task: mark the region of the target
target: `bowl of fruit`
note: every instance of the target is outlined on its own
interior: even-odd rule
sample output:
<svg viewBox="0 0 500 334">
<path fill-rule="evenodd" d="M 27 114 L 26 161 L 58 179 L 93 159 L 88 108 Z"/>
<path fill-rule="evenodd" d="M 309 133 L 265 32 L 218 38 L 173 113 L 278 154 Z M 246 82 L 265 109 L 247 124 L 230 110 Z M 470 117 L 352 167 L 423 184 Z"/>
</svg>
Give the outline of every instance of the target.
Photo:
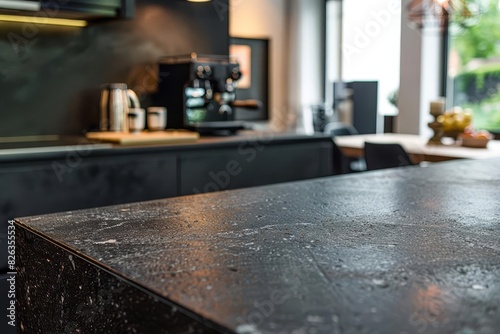
<svg viewBox="0 0 500 334">
<path fill-rule="evenodd" d="M 467 127 L 471 125 L 472 119 L 472 114 L 470 109 L 465 109 L 465 110 L 460 107 L 454 107 L 442 114 L 437 118 L 437 122 L 440 123 L 442 128 L 444 137 L 451 137 L 458 140 L 459 135 L 463 133 Z"/>
<path fill-rule="evenodd" d="M 467 127 L 464 132 L 459 136 L 462 142 L 462 146 L 466 147 L 479 148 L 486 148 L 489 141 L 493 138 L 492 134 L 485 130 L 475 131 L 471 128 Z"/>
</svg>

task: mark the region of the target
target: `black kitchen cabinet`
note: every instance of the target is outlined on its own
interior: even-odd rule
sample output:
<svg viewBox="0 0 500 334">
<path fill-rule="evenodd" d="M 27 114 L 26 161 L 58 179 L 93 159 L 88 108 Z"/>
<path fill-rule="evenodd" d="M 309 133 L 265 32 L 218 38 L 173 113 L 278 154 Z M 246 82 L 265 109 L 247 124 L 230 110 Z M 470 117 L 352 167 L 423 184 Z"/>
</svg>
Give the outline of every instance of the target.
<svg viewBox="0 0 500 334">
<path fill-rule="evenodd" d="M 89 157 L 82 159 L 80 164 L 76 166 L 68 165 L 67 160 L 39 161 L 28 162 L 0 167 L 0 183 L 7 191 L 0 193 L 0 203 L 3 219 L 12 218 L 17 215 L 29 215 L 72 210 L 169 197 L 176 196 L 176 158 L 171 156 L 159 157 L 147 155 L 130 155 L 114 157 Z"/>
<path fill-rule="evenodd" d="M 60 10 L 62 14 L 67 13 L 78 17 L 90 19 L 97 18 L 112 18 L 116 17 L 121 18 L 131 18 L 134 13 L 135 0 L 73 0 L 60 4 Z"/>
<path fill-rule="evenodd" d="M 134 14 L 135 0 L 83 0 L 61 1 L 11 0 L 0 3 L 0 12 L 13 15 L 26 15 L 52 18 L 83 19 L 88 20 L 110 18 L 131 18 Z"/>
<path fill-rule="evenodd" d="M 128 154 L 121 156 L 90 156 L 82 158 L 81 163 L 68 164 L 67 157 L 53 160 L 39 160 L 16 163 L 0 163 L 0 229 L 0 273 L 5 272 L 7 265 L 7 245 L 6 232 L 8 220 L 17 217 L 104 206 L 177 196 L 176 186 L 177 178 L 176 157 L 169 155 L 160 156 L 139 154 Z"/>
<path fill-rule="evenodd" d="M 126 148 L 116 147 L 77 152 L 64 152 L 19 156 L 0 155 L 0 255 L 0 273 L 5 271 L 6 228 L 8 220 L 17 217 L 66 211 L 166 198 L 170 197 L 307 179 L 333 175 L 333 143 L 330 137 L 318 136 L 259 137 L 202 139 L 198 144 L 161 146 L 150 146 Z"/>
<path fill-rule="evenodd" d="M 268 146 L 255 141 L 242 143 L 236 146 L 216 149 L 206 152 L 193 152 L 182 154 L 180 158 L 180 195 L 186 195 L 270 184 L 332 175 L 331 158 L 331 144 L 303 143 L 292 145 L 285 143 L 276 143 Z"/>
</svg>

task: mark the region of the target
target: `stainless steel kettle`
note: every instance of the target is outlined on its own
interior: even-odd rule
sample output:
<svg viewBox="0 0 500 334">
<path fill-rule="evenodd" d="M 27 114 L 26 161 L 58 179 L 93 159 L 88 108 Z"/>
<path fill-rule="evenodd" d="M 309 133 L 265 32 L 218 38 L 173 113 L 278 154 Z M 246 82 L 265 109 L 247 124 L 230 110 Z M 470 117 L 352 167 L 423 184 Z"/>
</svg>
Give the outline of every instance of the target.
<svg viewBox="0 0 500 334">
<path fill-rule="evenodd" d="M 127 116 L 130 108 L 140 108 L 140 103 L 138 98 L 134 91 L 127 89 L 127 85 L 124 83 L 112 83 L 103 85 L 101 90 L 100 105 L 100 131 L 127 132 L 128 130 Z"/>
</svg>

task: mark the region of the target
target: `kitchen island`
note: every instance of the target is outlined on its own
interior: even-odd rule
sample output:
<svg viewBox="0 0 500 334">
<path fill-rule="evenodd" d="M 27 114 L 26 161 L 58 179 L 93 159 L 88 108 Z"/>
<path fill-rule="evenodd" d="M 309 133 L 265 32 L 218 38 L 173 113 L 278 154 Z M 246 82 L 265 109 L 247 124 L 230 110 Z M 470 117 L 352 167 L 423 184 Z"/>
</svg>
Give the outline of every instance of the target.
<svg viewBox="0 0 500 334">
<path fill-rule="evenodd" d="M 0 250 L 6 246 L 6 222 L 15 217 L 42 214 L 159 199 L 170 197 L 300 180 L 333 175 L 333 143 L 331 138 L 323 135 L 310 136 L 294 134 L 248 131 L 242 131 L 233 136 L 203 137 L 196 143 L 123 146 L 91 142 L 84 138 L 66 138 L 51 136 L 39 142 L 0 143 L 0 183 L 4 191 L 0 192 Z M 0 251 L 0 273 L 6 271 L 6 251 Z"/>
<path fill-rule="evenodd" d="M 426 167 L 410 167 L 198 195 L 17 219 L 17 299 L 19 333 L 198 333 L 205 332 L 254 333 L 455 333 L 500 333 L 500 159 L 492 160 L 445 162 Z"/>
</svg>

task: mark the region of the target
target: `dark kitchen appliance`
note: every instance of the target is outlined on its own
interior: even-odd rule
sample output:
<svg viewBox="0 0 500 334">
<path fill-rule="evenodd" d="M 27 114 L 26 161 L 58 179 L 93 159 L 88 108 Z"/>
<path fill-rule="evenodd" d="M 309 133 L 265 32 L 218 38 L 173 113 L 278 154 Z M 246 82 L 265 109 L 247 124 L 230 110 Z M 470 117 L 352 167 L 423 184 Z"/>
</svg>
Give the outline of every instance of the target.
<svg viewBox="0 0 500 334">
<path fill-rule="evenodd" d="M 352 82 L 334 82 L 334 108 L 338 109 L 341 103 L 347 100 L 350 100 L 352 104 L 352 110 L 349 111 L 352 115 L 352 124 L 359 134 L 372 134 L 377 133 L 378 109 L 378 81 L 354 81 Z"/>
<path fill-rule="evenodd" d="M 194 53 L 186 56 L 165 57 L 161 59 L 159 65 L 159 86 L 158 103 L 167 108 L 168 114 L 167 128 L 188 129 L 204 133 L 213 133 L 223 131 L 234 132 L 244 128 L 244 122 L 235 120 L 235 108 L 261 109 L 261 103 L 253 100 L 240 101 L 236 100 L 238 81 L 241 76 L 239 64 L 227 56 L 202 56 Z"/>
</svg>

